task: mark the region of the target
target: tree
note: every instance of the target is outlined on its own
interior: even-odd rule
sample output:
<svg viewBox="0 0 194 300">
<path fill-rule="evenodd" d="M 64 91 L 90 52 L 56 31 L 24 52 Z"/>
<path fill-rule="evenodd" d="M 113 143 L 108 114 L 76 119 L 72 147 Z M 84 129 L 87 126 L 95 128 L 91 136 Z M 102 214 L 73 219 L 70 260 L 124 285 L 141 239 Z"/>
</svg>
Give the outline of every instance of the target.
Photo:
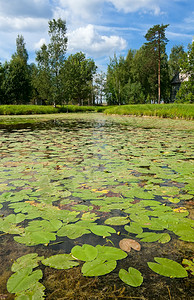
<svg viewBox="0 0 194 300">
<path fill-rule="evenodd" d="M 188 78 L 188 81 L 183 82 L 176 96 L 176 102 L 185 102 L 194 103 L 194 40 L 191 45 L 190 43 L 188 46 L 188 52 L 184 54 L 181 60 L 180 61 L 180 68 L 181 72 L 186 74 Z"/>
<path fill-rule="evenodd" d="M 8 104 L 19 104 L 28 103 L 30 99 L 31 87 L 30 80 L 30 76 L 29 69 L 27 64 L 28 56 L 27 50 L 26 50 L 23 36 L 18 36 L 16 40 L 16 54 L 15 52 L 10 61 L 10 62 L 5 64 L 5 70 L 4 77 L 3 88 L 5 92 L 5 99 L 4 101 Z"/>
<path fill-rule="evenodd" d="M 34 84 L 39 92 L 42 99 L 46 100 L 49 105 L 52 101 L 52 105 L 56 106 L 56 104 L 61 104 L 62 98 L 63 96 L 61 92 L 63 91 L 63 78 L 62 71 L 65 61 L 65 56 L 67 48 L 66 23 L 65 21 L 59 18 L 58 20 L 52 19 L 54 20 L 49 21 L 49 31 L 48 31 L 50 38 L 50 42 L 47 46 L 44 44 L 39 51 L 37 51 L 36 61 L 38 62 L 37 79 L 38 80 L 34 80 Z"/>
<path fill-rule="evenodd" d="M 111 105 L 119 105 L 124 104 L 123 93 L 123 89 L 125 85 L 128 82 L 129 76 L 127 68 L 127 64 L 125 58 L 121 55 L 118 59 L 116 55 L 113 56 L 115 57 L 111 58 L 110 57 L 110 62 L 108 66 L 107 72 L 106 87 L 105 92 L 106 90 L 106 99 L 108 104 Z"/>
<path fill-rule="evenodd" d="M 161 98 L 161 61 L 165 52 L 165 47 L 168 41 L 168 40 L 165 35 L 165 29 L 170 25 L 165 25 L 161 24 L 163 25 L 156 25 L 149 29 L 145 37 L 148 42 L 146 43 L 146 47 L 148 48 L 150 53 L 154 60 L 155 59 L 156 59 L 158 64 L 158 104 L 160 104 Z"/>
<path fill-rule="evenodd" d="M 58 20 L 53 19 L 52 21 L 49 21 L 49 31 L 48 31 L 50 38 L 50 42 L 48 46 L 48 50 L 50 58 L 50 65 L 52 82 L 53 92 L 53 102 L 54 106 L 61 101 L 61 97 L 60 88 L 62 88 L 62 83 L 61 70 L 65 61 L 65 56 L 67 48 L 67 42 L 68 40 L 66 34 L 67 30 L 65 21 L 59 18 Z"/>
<path fill-rule="evenodd" d="M 172 47 L 171 52 L 169 58 L 168 64 L 169 66 L 170 78 L 172 79 L 180 70 L 180 60 L 184 58 L 183 57 L 185 53 L 183 45 L 176 45 Z"/>
<path fill-rule="evenodd" d="M 18 35 L 16 39 L 16 53 L 11 57 L 13 58 L 17 56 L 18 57 L 22 59 L 22 61 L 23 59 L 26 65 L 27 65 L 28 58 L 28 54 L 25 46 L 24 37 L 22 35 Z"/>
<path fill-rule="evenodd" d="M 80 52 L 73 55 L 70 55 L 67 59 L 64 65 L 63 74 L 63 80 L 65 85 L 64 90 L 64 94 L 66 99 L 66 103 L 70 102 L 69 101 L 77 103 L 80 105 L 84 105 L 84 101 L 91 102 L 92 87 L 93 77 L 96 72 L 97 67 L 92 59 L 86 59 L 85 54 L 81 52 Z"/>
<path fill-rule="evenodd" d="M 38 64 L 36 69 L 35 67 L 32 73 L 32 80 L 33 86 L 37 92 L 37 98 L 39 98 L 45 102 L 47 104 L 53 104 L 52 80 L 52 76 L 50 68 L 49 53 L 46 45 L 44 44 L 43 43 L 40 50 L 36 52 L 36 60 Z"/>
</svg>

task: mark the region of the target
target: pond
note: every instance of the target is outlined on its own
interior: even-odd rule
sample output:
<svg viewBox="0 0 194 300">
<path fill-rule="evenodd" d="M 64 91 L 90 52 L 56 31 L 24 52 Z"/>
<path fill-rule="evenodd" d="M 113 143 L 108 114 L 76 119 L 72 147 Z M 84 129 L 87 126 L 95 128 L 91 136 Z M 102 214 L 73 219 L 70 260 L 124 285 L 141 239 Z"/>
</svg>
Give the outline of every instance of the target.
<svg viewBox="0 0 194 300">
<path fill-rule="evenodd" d="M 194 269 L 193 256 L 194 229 L 193 210 L 193 138 L 192 121 L 170 120 L 161 120 L 154 118 L 145 118 L 106 116 L 101 114 L 67 114 L 65 115 L 45 117 L 14 118 L 0 123 L 0 242 L 1 246 L 0 265 L 0 299 L 146 299 L 150 300 L 181 299 L 194 299 L 192 291 Z"/>
</svg>

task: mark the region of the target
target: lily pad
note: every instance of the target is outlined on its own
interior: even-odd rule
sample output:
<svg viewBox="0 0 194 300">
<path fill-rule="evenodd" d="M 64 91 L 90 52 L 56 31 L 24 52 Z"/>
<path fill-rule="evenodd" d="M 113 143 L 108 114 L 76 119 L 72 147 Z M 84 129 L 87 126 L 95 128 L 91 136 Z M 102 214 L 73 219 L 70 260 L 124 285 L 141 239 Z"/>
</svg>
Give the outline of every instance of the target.
<svg viewBox="0 0 194 300">
<path fill-rule="evenodd" d="M 111 236 L 111 233 L 116 233 L 116 230 L 113 228 L 109 226 L 99 225 L 95 225 L 97 226 L 91 226 L 90 228 L 91 232 L 95 234 L 96 235 L 102 236 L 104 237 Z"/>
<path fill-rule="evenodd" d="M 112 217 L 108 219 L 106 219 L 104 223 L 108 225 L 124 225 L 130 222 L 130 221 L 127 216 L 125 217 Z"/>
<path fill-rule="evenodd" d="M 93 245 L 84 244 L 82 247 L 78 245 L 72 248 L 71 253 L 73 257 L 79 260 L 86 261 L 91 261 L 95 259 L 98 253 L 98 252 L 97 248 L 92 246 Z"/>
<path fill-rule="evenodd" d="M 132 239 L 122 239 L 119 243 L 119 247 L 123 250 L 127 252 L 130 252 L 131 248 L 132 248 L 137 251 L 140 251 L 141 249 L 141 245 L 136 241 Z"/>
<path fill-rule="evenodd" d="M 42 261 L 43 264 L 50 267 L 58 269 L 69 269 L 75 266 L 77 266 L 80 264 L 69 254 L 59 254 L 50 257 L 43 260 Z"/>
<path fill-rule="evenodd" d="M 15 273 L 8 279 L 7 286 L 7 290 L 11 293 L 16 293 L 21 292 L 28 289 L 42 278 L 42 272 L 41 270 L 37 270 L 32 272 L 32 268 L 28 267 L 30 268 L 24 268 Z"/>
<path fill-rule="evenodd" d="M 96 258 L 95 260 L 84 263 L 84 264 L 82 267 L 82 272 L 84 276 L 101 276 L 107 274 L 111 272 L 116 268 L 117 262 L 113 260 L 111 260 L 107 261 L 99 258 Z"/>
<path fill-rule="evenodd" d="M 130 267 L 128 269 L 128 273 L 126 270 L 122 269 L 119 271 L 119 276 L 122 281 L 127 284 L 134 287 L 137 287 L 141 285 L 143 281 L 143 278 L 141 272 L 134 268 Z"/>
<path fill-rule="evenodd" d="M 36 253 L 32 253 L 28 254 L 18 258 L 13 264 L 11 268 L 12 271 L 15 272 L 16 272 L 23 268 L 29 267 L 34 268 L 38 266 L 38 262 L 45 258 L 43 256 L 39 258 L 37 253 Z"/>
<path fill-rule="evenodd" d="M 37 282 L 29 288 L 29 289 L 19 293 L 16 293 L 16 295 L 15 299 L 18 300 L 34 300 L 32 299 L 40 300 L 45 299 L 45 292 L 44 294 L 45 287 L 39 282 Z"/>
<path fill-rule="evenodd" d="M 172 260 L 166 258 L 162 258 L 156 257 L 153 259 L 157 262 L 156 263 L 152 262 L 149 262 L 147 263 L 150 269 L 151 269 L 155 272 L 161 275 L 173 278 L 183 278 L 188 276 L 187 271 L 178 263 Z"/>
</svg>

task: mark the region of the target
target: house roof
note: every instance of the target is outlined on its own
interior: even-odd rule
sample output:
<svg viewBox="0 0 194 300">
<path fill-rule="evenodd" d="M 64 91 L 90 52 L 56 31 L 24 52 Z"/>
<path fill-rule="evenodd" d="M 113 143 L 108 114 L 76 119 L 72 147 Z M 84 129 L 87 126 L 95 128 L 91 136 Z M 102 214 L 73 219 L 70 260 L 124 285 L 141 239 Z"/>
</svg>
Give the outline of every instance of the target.
<svg viewBox="0 0 194 300">
<path fill-rule="evenodd" d="M 189 74 L 185 73 L 178 72 L 173 78 L 171 81 L 171 84 L 180 84 L 185 81 L 188 81 L 189 79 Z"/>
</svg>

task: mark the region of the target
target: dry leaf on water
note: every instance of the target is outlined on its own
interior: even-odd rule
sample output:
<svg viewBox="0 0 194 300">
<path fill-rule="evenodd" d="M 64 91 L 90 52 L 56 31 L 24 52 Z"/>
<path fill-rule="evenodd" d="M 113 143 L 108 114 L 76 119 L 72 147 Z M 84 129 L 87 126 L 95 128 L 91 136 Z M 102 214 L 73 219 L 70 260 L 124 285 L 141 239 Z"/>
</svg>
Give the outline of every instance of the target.
<svg viewBox="0 0 194 300">
<path fill-rule="evenodd" d="M 132 239 L 122 239 L 119 243 L 119 247 L 123 250 L 127 252 L 130 252 L 131 248 L 132 248 L 137 251 L 140 251 L 141 247 L 141 245 L 139 243 Z"/>
</svg>

